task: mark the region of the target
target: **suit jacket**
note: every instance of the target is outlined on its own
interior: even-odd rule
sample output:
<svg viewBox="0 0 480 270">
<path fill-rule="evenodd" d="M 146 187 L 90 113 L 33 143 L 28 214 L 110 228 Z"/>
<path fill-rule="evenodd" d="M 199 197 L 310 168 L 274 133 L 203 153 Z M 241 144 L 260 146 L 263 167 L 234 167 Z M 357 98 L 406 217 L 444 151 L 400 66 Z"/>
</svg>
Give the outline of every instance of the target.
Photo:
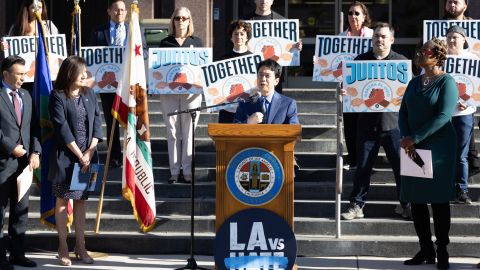
<svg viewBox="0 0 480 270">
<path fill-rule="evenodd" d="M 295 100 L 276 92 L 273 95 L 268 114 L 267 124 L 299 124 L 297 113 L 297 108 Z M 253 102 L 246 102 L 244 103 L 240 103 L 235 114 L 234 121 L 236 123 L 246 123 L 249 116 L 256 112 L 262 112 L 262 102 L 251 103 Z"/>
<path fill-rule="evenodd" d="M 90 46 L 114 46 L 111 44 L 110 29 L 110 23 L 107 24 L 102 26 L 98 28 L 93 32 L 88 44 Z M 124 24 L 126 33 L 126 37 L 128 36 L 129 26 L 129 25 L 126 21 Z"/>
<path fill-rule="evenodd" d="M 18 159 L 13 156 L 12 153 L 15 147 L 21 142 L 27 152 L 27 156 L 34 152 L 41 153 L 41 146 L 39 138 L 40 134 L 39 122 L 35 117 L 32 99 L 28 91 L 24 89 L 19 89 L 19 93 L 21 96 L 23 103 L 23 108 L 21 126 L 18 125 L 17 118 L 10 96 L 7 94 L 6 89 L 0 86 L 0 184 L 4 183 L 8 177 L 12 176 L 18 169 Z"/>
<path fill-rule="evenodd" d="M 74 163 L 80 162 L 75 155 L 66 145 L 76 141 L 77 133 L 77 113 L 74 100 L 66 97 L 65 93 L 56 90 L 51 93 L 49 107 L 50 117 L 54 127 L 55 133 L 55 139 L 52 146 L 49 162 L 50 167 L 48 179 L 54 183 L 70 183 Z M 93 138 L 97 138 L 100 142 L 102 139 L 102 125 L 100 113 L 95 93 L 92 90 L 88 89 L 85 94 L 81 94 L 81 98 L 85 107 L 87 114 L 87 147 L 90 145 Z"/>
</svg>

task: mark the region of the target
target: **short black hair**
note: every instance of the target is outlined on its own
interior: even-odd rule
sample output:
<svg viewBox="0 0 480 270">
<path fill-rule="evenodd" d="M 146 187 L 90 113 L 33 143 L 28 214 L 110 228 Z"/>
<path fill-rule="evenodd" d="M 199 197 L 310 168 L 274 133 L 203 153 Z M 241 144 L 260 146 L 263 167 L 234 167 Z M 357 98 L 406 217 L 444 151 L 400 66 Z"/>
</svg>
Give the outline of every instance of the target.
<svg viewBox="0 0 480 270">
<path fill-rule="evenodd" d="M 3 75 L 3 71 L 11 71 L 11 67 L 16 64 L 26 65 L 24 64 L 26 63 L 25 61 L 22 57 L 15 55 L 11 55 L 4 59 L 1 65 L 1 71 Z"/>
<path fill-rule="evenodd" d="M 374 29 L 374 31 L 378 28 L 388 28 L 392 35 L 393 36 L 395 36 L 395 31 L 393 27 L 388 23 L 384 22 L 380 22 L 376 23 L 373 29 Z"/>
<path fill-rule="evenodd" d="M 274 72 L 275 76 L 275 78 L 280 78 L 280 77 L 282 73 L 282 67 L 275 61 L 271 59 L 266 59 L 258 64 L 257 67 L 257 73 L 259 72 L 262 67 L 264 67 Z"/>
<path fill-rule="evenodd" d="M 118 2 L 122 2 L 126 5 L 124 0 L 114 0 L 110 1 L 108 9 L 111 9 L 113 5 L 114 4 Z"/>
</svg>

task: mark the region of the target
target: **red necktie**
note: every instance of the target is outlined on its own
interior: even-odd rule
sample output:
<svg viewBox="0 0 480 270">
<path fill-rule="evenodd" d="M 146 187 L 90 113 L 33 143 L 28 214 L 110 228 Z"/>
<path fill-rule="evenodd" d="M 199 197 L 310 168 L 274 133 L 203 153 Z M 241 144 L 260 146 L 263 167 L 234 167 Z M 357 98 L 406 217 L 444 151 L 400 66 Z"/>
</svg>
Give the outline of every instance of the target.
<svg viewBox="0 0 480 270">
<path fill-rule="evenodd" d="M 17 122 L 20 127 L 21 123 L 22 116 L 20 103 L 16 96 L 18 96 L 17 95 L 16 91 L 11 91 L 10 94 L 12 97 L 14 109 L 17 117 Z"/>
</svg>

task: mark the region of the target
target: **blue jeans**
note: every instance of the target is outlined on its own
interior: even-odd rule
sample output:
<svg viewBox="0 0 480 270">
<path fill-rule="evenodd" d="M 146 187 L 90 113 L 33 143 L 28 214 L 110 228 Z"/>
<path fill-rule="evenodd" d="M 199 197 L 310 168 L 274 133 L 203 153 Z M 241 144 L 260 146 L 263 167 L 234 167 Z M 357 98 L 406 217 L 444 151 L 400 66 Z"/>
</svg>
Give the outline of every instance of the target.
<svg viewBox="0 0 480 270">
<path fill-rule="evenodd" d="M 457 136 L 457 147 L 456 160 L 457 158 L 456 167 L 457 172 L 456 175 L 456 184 L 457 190 L 468 191 L 468 162 L 467 157 L 469 149 L 470 140 L 472 139 L 473 114 L 468 114 L 470 115 L 465 115 L 452 117 L 452 123 L 455 129 Z"/>
<path fill-rule="evenodd" d="M 355 173 L 353 189 L 350 196 L 350 202 L 363 208 L 369 190 L 371 174 L 374 164 L 377 158 L 380 146 L 384 148 L 388 160 L 392 168 L 394 174 L 397 190 L 397 198 L 399 198 L 400 190 L 400 133 L 398 129 L 394 129 L 388 131 L 378 132 L 374 135 L 370 135 L 362 134 L 362 131 L 359 131 L 357 137 L 357 169 Z M 402 205 L 406 205 L 406 203 L 401 203 Z"/>
</svg>

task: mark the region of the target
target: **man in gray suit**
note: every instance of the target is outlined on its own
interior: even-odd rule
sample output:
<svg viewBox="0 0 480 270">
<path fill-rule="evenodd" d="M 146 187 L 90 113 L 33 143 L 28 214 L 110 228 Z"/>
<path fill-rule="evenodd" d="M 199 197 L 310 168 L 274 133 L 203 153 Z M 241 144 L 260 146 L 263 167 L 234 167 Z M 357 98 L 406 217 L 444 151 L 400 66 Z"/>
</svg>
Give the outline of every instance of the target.
<svg viewBox="0 0 480 270">
<path fill-rule="evenodd" d="M 21 88 L 26 73 L 25 60 L 17 56 L 10 56 L 5 58 L 1 65 L 2 79 L 0 87 L 0 216 L 0 270 L 12 270 L 14 264 L 26 267 L 35 267 L 36 263 L 25 257 L 24 240 L 27 227 L 28 215 L 29 191 L 19 202 L 17 192 L 17 177 L 27 165 L 32 170 L 38 168 L 40 163 L 41 146 L 39 139 L 39 133 L 38 120 L 34 118 L 34 111 L 31 97 L 28 91 Z M 8 237 L 3 238 L 3 226 L 6 206 L 10 203 L 9 216 Z M 6 260 L 6 250 L 10 241 L 10 261 Z"/>
</svg>

